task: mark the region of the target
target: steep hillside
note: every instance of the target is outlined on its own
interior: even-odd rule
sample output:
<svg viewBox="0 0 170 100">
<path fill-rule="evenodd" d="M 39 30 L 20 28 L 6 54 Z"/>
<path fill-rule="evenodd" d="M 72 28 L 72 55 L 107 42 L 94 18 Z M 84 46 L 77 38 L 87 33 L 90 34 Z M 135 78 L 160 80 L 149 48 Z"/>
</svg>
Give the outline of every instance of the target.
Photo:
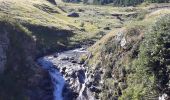
<svg viewBox="0 0 170 100">
<path fill-rule="evenodd" d="M 47 72 L 39 68 L 35 62 L 34 61 L 37 50 L 36 51 L 36 46 L 35 42 L 32 37 L 27 34 L 28 32 L 25 31 L 19 24 L 15 23 L 10 23 L 5 21 L 1 21 L 0 25 L 1 29 L 0 33 L 1 37 L 0 39 L 1 51 L 1 56 L 0 67 L 1 71 L 0 80 L 0 99 L 3 100 L 16 100 L 20 99 L 24 100 L 28 100 L 29 98 L 33 100 L 36 99 L 45 99 L 44 96 L 47 96 L 47 98 L 52 98 L 52 95 L 47 95 L 52 89 L 50 81 L 50 77 L 48 76 Z"/>
<path fill-rule="evenodd" d="M 140 99 L 149 100 L 156 100 L 162 96 L 168 100 L 169 96 L 169 54 L 169 38 L 170 33 L 169 26 L 170 19 L 169 10 L 161 10 L 156 12 L 146 15 L 145 19 L 140 21 L 132 21 L 132 23 L 125 24 L 124 28 L 120 29 L 108 34 L 95 44 L 89 49 L 92 53 L 91 57 L 89 58 L 87 66 L 88 66 L 89 72 L 93 81 L 91 82 L 93 87 L 94 87 L 101 92 L 94 92 L 97 98 L 102 99 L 100 100 L 105 100 L 109 98 L 109 100 L 118 100 L 116 99 L 125 100 L 142 100 Z"/>
<path fill-rule="evenodd" d="M 68 45 L 69 37 L 73 36 L 73 30 L 78 29 L 69 23 L 71 22 L 63 20 L 60 18 L 58 18 L 57 14 L 61 15 L 61 17 L 64 12 L 50 3 L 46 1 L 42 0 L 33 0 L 29 1 L 25 0 L 0 0 L 0 28 L 1 26 L 0 33 L 0 69 L 1 73 L 0 78 L 0 99 L 3 100 L 53 100 L 53 89 L 50 77 L 47 72 L 41 69 L 35 62 L 36 58 L 45 54 L 58 50 L 66 49 L 70 45 L 65 46 L 66 43 Z"/>
</svg>

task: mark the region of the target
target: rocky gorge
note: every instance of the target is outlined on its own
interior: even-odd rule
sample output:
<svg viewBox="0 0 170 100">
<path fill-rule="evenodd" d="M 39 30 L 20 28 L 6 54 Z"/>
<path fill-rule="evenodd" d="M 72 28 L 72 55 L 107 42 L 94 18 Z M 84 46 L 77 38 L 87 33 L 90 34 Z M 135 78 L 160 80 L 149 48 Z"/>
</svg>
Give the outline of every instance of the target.
<svg viewBox="0 0 170 100">
<path fill-rule="evenodd" d="M 48 70 L 51 77 L 54 89 L 53 96 L 54 94 L 54 100 L 95 100 L 94 96 L 92 95 L 91 88 L 88 84 L 90 80 L 89 77 L 85 63 L 86 62 L 81 61 L 80 58 L 83 55 L 90 56 L 90 53 L 84 48 L 79 48 L 77 49 L 72 50 L 61 52 L 62 53 L 57 53 L 47 56 L 40 58 L 39 58 L 37 62 L 45 69 Z"/>
</svg>

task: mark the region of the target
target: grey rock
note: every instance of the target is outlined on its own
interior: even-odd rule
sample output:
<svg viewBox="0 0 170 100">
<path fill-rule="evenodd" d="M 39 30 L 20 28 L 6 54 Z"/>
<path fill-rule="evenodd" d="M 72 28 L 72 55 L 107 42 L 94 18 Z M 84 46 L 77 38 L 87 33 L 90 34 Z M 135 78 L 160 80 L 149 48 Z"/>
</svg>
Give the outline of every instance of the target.
<svg viewBox="0 0 170 100">
<path fill-rule="evenodd" d="M 75 12 L 69 14 L 66 16 L 71 17 L 79 17 L 79 14 Z"/>
<path fill-rule="evenodd" d="M 123 37 L 120 44 L 122 48 L 123 47 L 127 44 L 125 43 L 127 43 L 125 37 Z"/>
<path fill-rule="evenodd" d="M 46 0 L 55 5 L 57 5 L 56 1 L 54 0 Z"/>
</svg>

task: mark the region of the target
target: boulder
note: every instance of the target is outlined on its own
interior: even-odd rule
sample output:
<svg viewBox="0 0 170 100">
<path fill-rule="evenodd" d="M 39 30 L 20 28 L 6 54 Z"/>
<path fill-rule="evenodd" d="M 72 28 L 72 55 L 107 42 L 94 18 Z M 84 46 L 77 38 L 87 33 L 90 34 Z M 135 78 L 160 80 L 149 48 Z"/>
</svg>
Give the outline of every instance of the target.
<svg viewBox="0 0 170 100">
<path fill-rule="evenodd" d="M 71 17 L 79 17 L 79 14 L 75 12 L 69 14 L 66 16 Z"/>
<path fill-rule="evenodd" d="M 57 5 L 56 1 L 54 0 L 46 0 L 55 5 Z"/>
<path fill-rule="evenodd" d="M 110 30 L 110 27 L 105 27 L 104 30 Z"/>
</svg>

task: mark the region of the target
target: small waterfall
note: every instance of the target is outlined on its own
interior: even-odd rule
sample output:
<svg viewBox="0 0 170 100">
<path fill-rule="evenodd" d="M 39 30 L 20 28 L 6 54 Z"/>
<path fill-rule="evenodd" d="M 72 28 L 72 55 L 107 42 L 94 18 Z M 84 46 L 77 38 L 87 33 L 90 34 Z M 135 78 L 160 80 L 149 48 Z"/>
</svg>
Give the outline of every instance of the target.
<svg viewBox="0 0 170 100">
<path fill-rule="evenodd" d="M 88 81 L 86 69 L 80 61 L 80 59 L 81 55 L 86 54 L 84 55 L 89 55 L 89 52 L 87 51 L 83 48 L 79 48 L 77 49 L 71 50 L 59 53 L 55 53 L 55 54 L 43 57 L 39 59 L 38 58 L 38 62 L 44 69 L 48 70 L 50 76 L 53 84 L 54 89 L 53 93 L 54 97 L 54 100 L 94 100 L 94 98 L 86 85 L 87 80 Z"/>
<path fill-rule="evenodd" d="M 48 70 L 49 73 L 51 77 L 54 88 L 54 93 L 53 91 L 54 99 L 55 100 L 63 100 L 62 92 L 65 84 L 65 81 L 62 75 L 57 69 L 52 66 L 54 66 L 53 63 L 50 62 L 50 57 L 43 57 L 45 58 L 40 58 L 38 61 L 38 62 L 44 69 Z"/>
</svg>

